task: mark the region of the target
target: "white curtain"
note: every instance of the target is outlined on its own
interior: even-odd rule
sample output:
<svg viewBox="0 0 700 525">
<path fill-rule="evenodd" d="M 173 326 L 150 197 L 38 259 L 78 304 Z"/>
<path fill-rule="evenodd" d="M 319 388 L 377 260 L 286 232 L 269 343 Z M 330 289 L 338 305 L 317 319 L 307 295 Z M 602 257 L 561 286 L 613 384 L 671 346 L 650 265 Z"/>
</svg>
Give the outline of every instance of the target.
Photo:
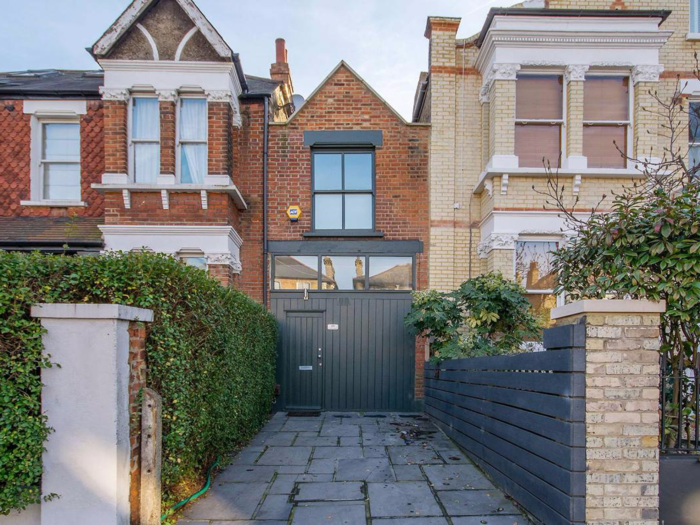
<svg viewBox="0 0 700 525">
<path fill-rule="evenodd" d="M 181 105 L 180 123 L 181 159 L 181 182 L 186 183 L 202 184 L 207 170 L 207 150 L 206 139 L 207 101 L 203 99 L 183 99 Z"/>
<path fill-rule="evenodd" d="M 160 149 L 159 138 L 160 134 L 159 109 L 159 101 L 155 98 L 135 98 L 133 101 L 132 138 L 136 140 L 133 147 L 135 181 L 143 183 L 155 183 L 160 169 Z"/>
</svg>

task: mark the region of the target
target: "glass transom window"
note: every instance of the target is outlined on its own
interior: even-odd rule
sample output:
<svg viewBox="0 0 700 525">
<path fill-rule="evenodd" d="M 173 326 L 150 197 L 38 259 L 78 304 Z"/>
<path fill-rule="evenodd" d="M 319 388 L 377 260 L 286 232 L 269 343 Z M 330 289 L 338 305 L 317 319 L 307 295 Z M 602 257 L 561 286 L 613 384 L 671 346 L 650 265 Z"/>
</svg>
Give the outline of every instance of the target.
<svg viewBox="0 0 700 525">
<path fill-rule="evenodd" d="M 335 151 L 314 151 L 312 155 L 313 171 L 313 220 L 314 230 L 374 230 L 374 153 L 370 151 L 339 152 Z"/>
</svg>

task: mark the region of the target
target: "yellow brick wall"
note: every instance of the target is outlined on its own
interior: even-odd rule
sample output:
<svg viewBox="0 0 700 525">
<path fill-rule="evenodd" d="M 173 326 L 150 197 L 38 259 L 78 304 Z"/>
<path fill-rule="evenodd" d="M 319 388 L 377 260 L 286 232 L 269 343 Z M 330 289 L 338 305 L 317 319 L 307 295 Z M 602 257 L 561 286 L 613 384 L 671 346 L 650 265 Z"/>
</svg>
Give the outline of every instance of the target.
<svg viewBox="0 0 700 525">
<path fill-rule="evenodd" d="M 515 129 L 514 125 L 515 115 L 515 100 L 516 84 L 514 80 L 495 80 L 492 84 L 489 103 L 490 109 L 490 133 L 491 155 L 514 155 L 515 148 L 514 143 L 514 139 Z"/>
<path fill-rule="evenodd" d="M 500 177 L 493 179 L 493 196 L 485 192 L 473 196 L 473 190 L 491 155 L 514 155 L 515 81 L 497 80 L 493 82 L 487 103 L 479 102 L 479 92 L 484 78 L 474 70 L 478 51 L 472 41 L 456 40 L 456 27 L 445 27 L 443 21 L 454 24 L 456 19 L 437 19 L 438 23 L 431 31 L 430 56 L 430 119 L 432 126 L 430 166 L 431 215 L 430 266 L 429 287 L 442 290 L 453 289 L 471 275 L 497 268 L 512 273 L 512 251 L 502 250 L 488 259 L 479 259 L 476 249 L 480 239 L 479 222 L 495 209 L 542 210 L 546 198 L 533 191 L 532 186 L 544 190 L 544 177 L 521 177 L 511 175 L 506 196 L 500 194 Z M 673 13 L 661 27 L 675 32 L 660 54 L 666 70 L 659 83 L 641 83 L 635 88 L 633 113 L 635 152 L 661 151 L 663 144 L 658 131 L 660 122 L 640 110 L 654 105 L 648 92 L 651 88 L 667 99 L 673 94 L 676 74 L 690 79 L 693 66 L 693 53 L 700 45 L 684 40 L 688 29 L 688 0 L 626 0 L 623 6 L 629 9 L 672 9 Z M 567 100 L 566 153 L 570 156 L 582 155 L 583 81 L 569 82 Z M 578 208 L 584 211 L 597 204 L 603 195 L 633 184 L 633 180 L 598 177 L 584 177 L 580 188 Z M 610 9 L 614 0 L 549 0 L 549 8 Z M 572 178 L 561 179 L 566 186 L 565 194 L 573 203 Z"/>
<path fill-rule="evenodd" d="M 584 89 L 584 81 L 572 80 L 567 85 L 567 114 L 566 137 L 566 150 L 567 156 L 581 156 L 583 153 L 583 111 Z"/>
</svg>

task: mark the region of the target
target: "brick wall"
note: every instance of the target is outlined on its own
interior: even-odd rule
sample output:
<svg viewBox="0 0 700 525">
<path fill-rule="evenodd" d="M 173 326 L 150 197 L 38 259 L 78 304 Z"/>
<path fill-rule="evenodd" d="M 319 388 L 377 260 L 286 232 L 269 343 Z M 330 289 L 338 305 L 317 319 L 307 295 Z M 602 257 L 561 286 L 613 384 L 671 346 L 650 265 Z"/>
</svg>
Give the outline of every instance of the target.
<svg viewBox="0 0 700 525">
<path fill-rule="evenodd" d="M 264 114 L 263 101 L 256 99 L 244 100 L 241 106 L 242 128 L 234 128 L 232 136 L 234 149 L 233 180 L 245 198 L 248 209 L 243 213 L 238 232 L 243 240 L 240 253 L 243 270 L 236 286 L 257 301 L 262 302 L 263 256 L 263 215 L 262 211 L 263 193 L 263 128 Z"/>
<path fill-rule="evenodd" d="M 131 525 L 139 525 L 140 519 L 141 447 L 141 390 L 146 387 L 146 324 L 141 322 L 130 322 L 128 330 L 129 336 L 129 383 L 128 387 L 130 426 L 130 495 Z"/>
<path fill-rule="evenodd" d="M 176 140 L 175 103 L 171 101 L 160 101 L 159 105 L 160 111 L 160 141 L 161 145 L 160 160 L 160 172 L 163 174 L 175 174 L 175 148 Z"/>
<path fill-rule="evenodd" d="M 659 322 L 663 305 L 641 301 L 580 301 L 555 310 L 552 314 L 558 325 L 586 324 L 586 523 L 590 525 L 658 525 L 659 485 L 659 386 L 660 382 L 659 349 Z"/>
<path fill-rule="evenodd" d="M 87 113 L 80 118 L 81 196 L 86 206 L 78 207 L 22 206 L 19 201 L 31 199 L 31 115 L 23 113 L 23 100 L 0 100 L 0 217 L 35 216 L 75 216 L 98 217 L 102 215 L 103 203 L 102 195 L 90 187 L 92 183 L 99 182 L 104 168 L 104 109 L 101 101 L 87 101 Z"/>
</svg>

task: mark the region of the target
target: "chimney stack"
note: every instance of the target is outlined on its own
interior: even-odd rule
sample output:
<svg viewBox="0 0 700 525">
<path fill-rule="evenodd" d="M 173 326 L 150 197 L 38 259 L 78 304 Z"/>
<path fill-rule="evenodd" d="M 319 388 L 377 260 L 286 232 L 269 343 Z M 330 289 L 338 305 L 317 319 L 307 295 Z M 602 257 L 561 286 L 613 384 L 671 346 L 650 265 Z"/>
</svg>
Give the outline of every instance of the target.
<svg viewBox="0 0 700 525">
<path fill-rule="evenodd" d="M 278 64 L 283 63 L 287 64 L 287 56 L 286 43 L 283 38 L 277 38 L 275 42 L 276 46 L 276 63 Z"/>
<path fill-rule="evenodd" d="M 275 41 L 275 63 L 272 64 L 270 70 L 270 78 L 274 80 L 282 82 L 284 85 L 285 97 L 290 103 L 292 94 L 294 93 L 292 80 L 288 60 L 288 53 L 286 47 L 286 41 L 282 38 L 277 38 Z"/>
</svg>

